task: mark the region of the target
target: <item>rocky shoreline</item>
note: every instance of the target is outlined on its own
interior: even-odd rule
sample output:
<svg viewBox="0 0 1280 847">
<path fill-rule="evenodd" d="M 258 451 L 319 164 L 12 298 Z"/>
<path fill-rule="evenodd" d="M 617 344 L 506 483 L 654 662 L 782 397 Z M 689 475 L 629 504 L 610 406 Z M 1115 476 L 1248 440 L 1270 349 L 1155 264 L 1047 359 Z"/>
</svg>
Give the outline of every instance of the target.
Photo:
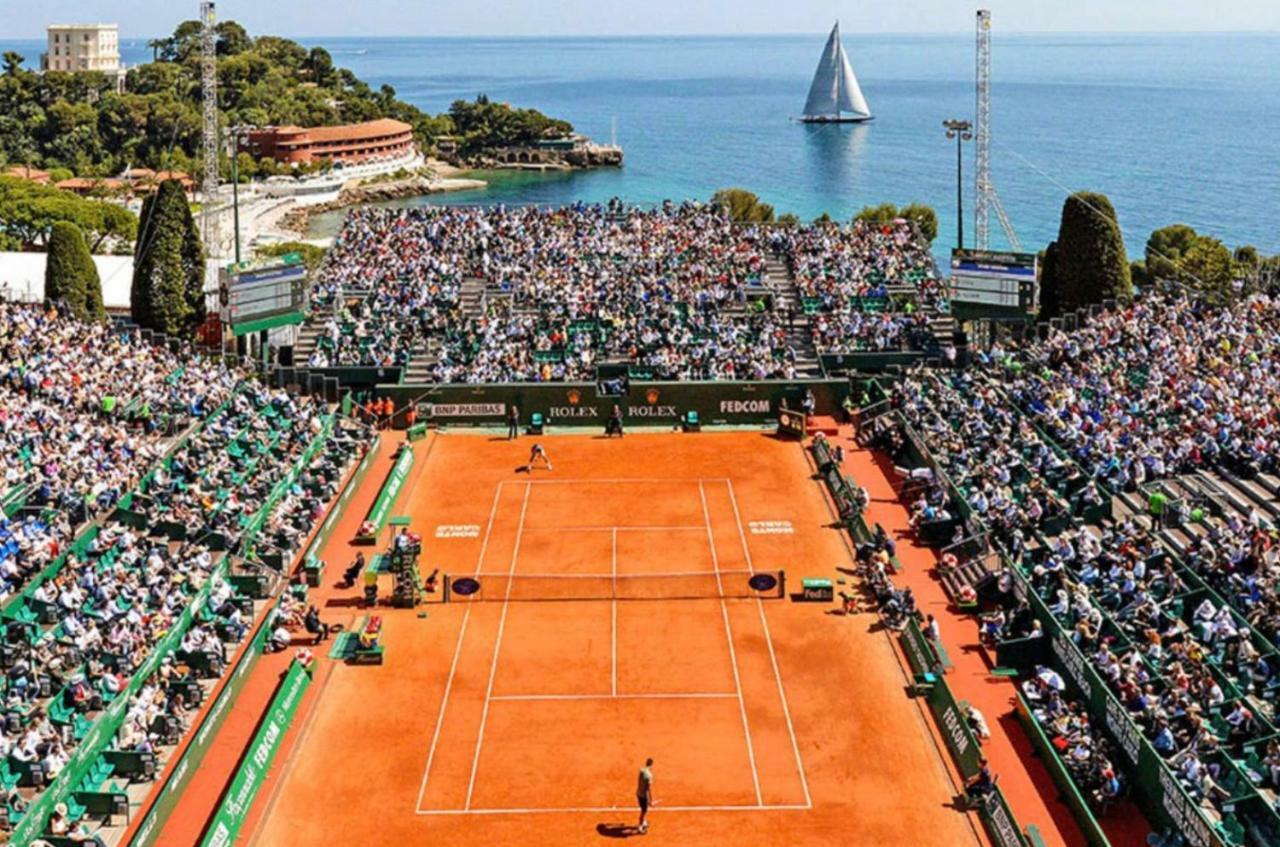
<svg viewBox="0 0 1280 847">
<path fill-rule="evenodd" d="M 335 199 L 321 203 L 295 207 L 284 214 L 279 223 L 280 228 L 306 236 L 312 215 L 367 203 L 374 203 L 446 192 L 483 189 L 489 184 L 483 180 L 470 178 L 413 176 L 405 179 L 382 182 L 369 183 L 343 188 Z"/>
</svg>

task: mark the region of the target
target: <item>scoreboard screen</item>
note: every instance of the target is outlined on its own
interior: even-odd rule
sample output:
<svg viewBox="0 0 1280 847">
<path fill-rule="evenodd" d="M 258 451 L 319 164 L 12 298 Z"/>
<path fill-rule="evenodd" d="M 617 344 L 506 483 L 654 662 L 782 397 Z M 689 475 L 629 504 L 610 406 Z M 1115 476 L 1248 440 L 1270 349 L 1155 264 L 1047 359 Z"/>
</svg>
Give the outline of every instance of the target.
<svg viewBox="0 0 1280 847">
<path fill-rule="evenodd" d="M 952 306 L 964 306 L 963 311 L 974 316 L 989 316 L 994 317 L 1035 313 L 1038 309 L 1038 257 L 1034 254 L 956 249 L 952 253 L 949 298 Z"/>
<path fill-rule="evenodd" d="M 228 266 L 220 271 L 220 292 L 227 322 L 236 325 L 301 311 L 305 303 L 308 276 L 306 267 L 300 256 L 292 253 L 263 263 L 242 263 Z"/>
</svg>

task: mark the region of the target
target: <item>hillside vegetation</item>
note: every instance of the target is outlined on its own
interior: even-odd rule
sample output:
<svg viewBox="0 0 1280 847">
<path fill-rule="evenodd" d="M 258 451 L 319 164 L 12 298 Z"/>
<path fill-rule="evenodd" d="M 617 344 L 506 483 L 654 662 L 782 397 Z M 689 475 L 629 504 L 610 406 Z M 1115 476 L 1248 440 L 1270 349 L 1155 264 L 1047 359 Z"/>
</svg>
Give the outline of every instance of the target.
<svg viewBox="0 0 1280 847">
<path fill-rule="evenodd" d="M 199 172 L 199 146 L 201 141 L 199 23 L 187 20 L 169 37 L 149 42 L 155 61 L 128 70 L 126 93 L 117 93 L 106 75 L 95 72 L 39 74 L 29 69 L 27 57 L 7 51 L 0 66 L 0 167 L 15 164 L 68 169 L 81 176 L 112 176 L 131 166 Z M 268 35 L 251 37 L 240 24 L 228 20 L 217 25 L 218 97 L 223 125 L 333 125 L 390 117 L 410 124 L 424 149 L 431 151 L 440 136 L 456 134 L 463 155 L 570 133 L 573 126 L 530 109 L 516 109 L 480 96 L 473 102 L 458 100 L 447 113 L 433 116 L 399 99 L 390 84 L 375 89 L 347 69 L 336 67 L 329 52 L 320 47 L 308 48 L 288 39 Z M 240 159 L 246 176 L 275 171 L 274 162 L 256 163 L 244 156 Z"/>
</svg>

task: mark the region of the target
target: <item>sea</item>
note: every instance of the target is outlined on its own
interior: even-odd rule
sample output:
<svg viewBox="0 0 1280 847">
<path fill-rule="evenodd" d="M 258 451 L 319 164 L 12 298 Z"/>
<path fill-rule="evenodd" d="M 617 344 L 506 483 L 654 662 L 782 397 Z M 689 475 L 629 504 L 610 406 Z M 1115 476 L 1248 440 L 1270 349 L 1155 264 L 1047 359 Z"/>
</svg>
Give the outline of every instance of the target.
<svg viewBox="0 0 1280 847">
<path fill-rule="evenodd" d="M 561 204 L 618 198 L 637 203 L 709 198 L 718 188 L 749 188 L 776 209 L 809 219 L 825 213 L 845 220 L 867 204 L 924 202 L 938 209 L 941 227 L 935 250 L 943 259 L 957 239 L 956 146 L 944 137 L 943 119 L 976 117 L 973 35 L 862 35 L 845 26 L 844 43 L 876 119 L 865 125 L 807 125 L 796 122 L 826 34 L 747 37 L 399 38 L 298 38 L 303 44 L 325 46 L 336 61 L 376 87 L 390 84 L 401 98 L 433 113 L 480 94 L 563 118 L 601 143 L 615 140 L 626 150 L 623 168 L 569 173 L 486 172 L 487 189 L 414 199 L 400 204 Z M 1073 190 L 1095 190 L 1111 197 L 1131 254 L 1139 254 L 1152 229 L 1182 221 L 1233 246 L 1251 243 L 1267 254 L 1280 251 L 1280 34 L 997 34 L 993 35 L 992 168 L 994 185 L 1023 249 L 1042 249 L 1056 234 L 1062 201 Z M 974 244 L 972 143 L 963 151 L 963 196 L 966 244 Z M 123 59 L 130 64 L 150 58 L 144 39 L 122 33 Z M 313 235 L 333 234 L 343 213 L 316 216 Z M 38 61 L 40 42 L 0 42 Z M 991 247 L 1004 250 L 1010 243 L 993 218 Z"/>
</svg>

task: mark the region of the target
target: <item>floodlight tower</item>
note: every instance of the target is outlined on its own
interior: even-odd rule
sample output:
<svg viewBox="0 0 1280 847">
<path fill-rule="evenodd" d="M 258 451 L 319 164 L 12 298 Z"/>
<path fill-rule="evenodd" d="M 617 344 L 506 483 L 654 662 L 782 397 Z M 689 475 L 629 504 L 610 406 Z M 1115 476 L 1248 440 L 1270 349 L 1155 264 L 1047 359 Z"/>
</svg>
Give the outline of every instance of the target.
<svg viewBox="0 0 1280 847">
<path fill-rule="evenodd" d="M 975 199 L 976 239 L 978 249 L 989 250 L 989 228 L 991 213 L 994 212 L 1012 249 L 1020 252 L 1021 246 L 1014 229 L 1002 205 L 991 178 L 991 87 L 991 14 L 989 10 L 977 10 L 977 60 L 976 77 L 977 119 L 975 152 L 976 158 L 976 195 Z"/>
<path fill-rule="evenodd" d="M 206 257 L 214 257 L 222 252 L 219 221 L 220 211 L 216 208 L 219 195 L 219 144 L 217 98 L 216 34 L 215 30 L 216 12 L 214 2 L 202 2 L 200 6 L 201 38 L 202 137 L 203 168 L 202 185 L 203 202 L 201 214 Z"/>
</svg>

